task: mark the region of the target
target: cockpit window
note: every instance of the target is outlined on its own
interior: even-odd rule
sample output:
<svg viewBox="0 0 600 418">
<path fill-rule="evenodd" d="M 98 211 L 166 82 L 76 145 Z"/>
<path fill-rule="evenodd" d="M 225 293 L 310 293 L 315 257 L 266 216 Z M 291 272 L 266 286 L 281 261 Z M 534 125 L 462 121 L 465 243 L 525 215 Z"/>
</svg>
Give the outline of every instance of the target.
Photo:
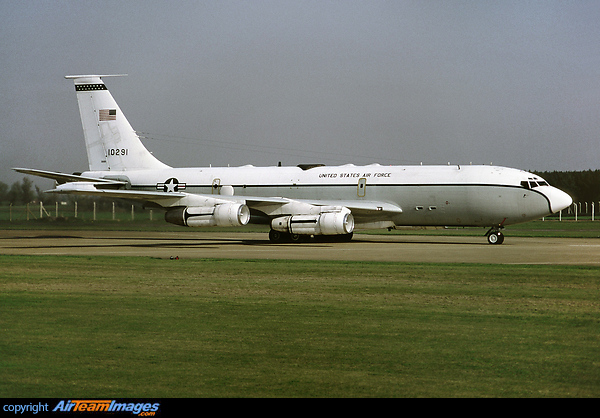
<svg viewBox="0 0 600 418">
<path fill-rule="evenodd" d="M 542 180 L 538 181 L 528 180 L 530 181 L 521 181 L 521 186 L 528 189 L 532 189 L 536 187 L 543 186 L 549 186 L 549 185 L 546 181 Z"/>
</svg>

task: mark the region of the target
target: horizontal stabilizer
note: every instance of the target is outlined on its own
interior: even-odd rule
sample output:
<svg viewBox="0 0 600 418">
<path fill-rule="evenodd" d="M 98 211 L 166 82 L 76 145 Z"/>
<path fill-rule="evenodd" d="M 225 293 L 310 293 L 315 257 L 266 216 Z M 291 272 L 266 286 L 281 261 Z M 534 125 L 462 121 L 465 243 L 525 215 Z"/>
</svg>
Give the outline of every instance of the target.
<svg viewBox="0 0 600 418">
<path fill-rule="evenodd" d="M 89 177 L 85 177 L 80 175 L 74 174 L 69 174 L 57 172 L 34 169 L 20 168 L 13 168 L 13 170 L 22 173 L 55 180 L 60 184 L 70 182 L 90 182 L 110 184 L 127 184 L 122 181 L 103 179 Z"/>
<path fill-rule="evenodd" d="M 108 74 L 106 75 L 69 75 L 65 76 L 65 79 L 71 79 L 90 78 L 94 78 L 113 77 L 120 77 L 127 76 L 127 74 Z"/>
</svg>

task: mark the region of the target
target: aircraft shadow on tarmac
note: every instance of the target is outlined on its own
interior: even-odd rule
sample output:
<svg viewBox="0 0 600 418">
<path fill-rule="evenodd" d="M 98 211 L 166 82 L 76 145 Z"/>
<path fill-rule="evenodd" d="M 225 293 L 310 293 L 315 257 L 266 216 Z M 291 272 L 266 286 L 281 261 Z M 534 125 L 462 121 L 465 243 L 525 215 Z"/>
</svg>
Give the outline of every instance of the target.
<svg viewBox="0 0 600 418">
<path fill-rule="evenodd" d="M 357 237 L 349 242 L 306 241 L 298 243 L 273 243 L 267 239 L 232 238 L 222 237 L 215 238 L 181 237 L 172 238 L 156 237 L 88 237 L 72 235 L 40 235 L 36 236 L 30 236 L 10 237 L 11 240 L 64 240 L 69 240 L 65 243 L 27 245 L 27 248 L 47 249 L 52 248 L 95 248 L 118 247 L 145 248 L 216 248 L 222 246 L 244 245 L 251 246 L 307 248 L 328 248 L 334 246 L 364 244 L 370 244 L 403 245 L 407 244 L 418 245 L 461 245 L 488 246 L 486 242 L 464 241 L 407 240 L 398 240 L 396 236 L 389 240 L 383 239 L 372 239 L 367 236 L 363 237 Z M 89 241 L 87 243 L 79 242 L 81 240 Z M 23 247 L 15 246 L 14 248 Z"/>
</svg>

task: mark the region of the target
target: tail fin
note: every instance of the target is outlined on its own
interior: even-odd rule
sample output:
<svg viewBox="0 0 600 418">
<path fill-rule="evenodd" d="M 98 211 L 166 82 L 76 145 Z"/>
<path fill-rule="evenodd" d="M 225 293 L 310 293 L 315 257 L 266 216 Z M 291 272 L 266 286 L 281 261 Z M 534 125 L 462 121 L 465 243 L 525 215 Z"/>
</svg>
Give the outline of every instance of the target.
<svg viewBox="0 0 600 418">
<path fill-rule="evenodd" d="M 74 80 L 75 87 L 84 133 L 90 171 L 113 171 L 147 169 L 160 169 L 169 167 L 158 160 L 145 148 L 138 136 L 132 128 L 103 82 L 100 75 L 75 75 L 64 77 Z"/>
</svg>

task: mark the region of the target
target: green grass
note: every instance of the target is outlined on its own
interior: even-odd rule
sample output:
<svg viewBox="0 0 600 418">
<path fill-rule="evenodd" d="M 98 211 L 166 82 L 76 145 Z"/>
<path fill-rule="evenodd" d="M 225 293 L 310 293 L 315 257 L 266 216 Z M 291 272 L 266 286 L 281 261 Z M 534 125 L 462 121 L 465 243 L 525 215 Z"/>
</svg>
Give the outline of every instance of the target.
<svg viewBox="0 0 600 418">
<path fill-rule="evenodd" d="M 249 260 L 164 260 L 144 258 L 0 256 L 0 397 L 599 397 L 600 387 L 600 268 L 584 267 Z"/>
</svg>

